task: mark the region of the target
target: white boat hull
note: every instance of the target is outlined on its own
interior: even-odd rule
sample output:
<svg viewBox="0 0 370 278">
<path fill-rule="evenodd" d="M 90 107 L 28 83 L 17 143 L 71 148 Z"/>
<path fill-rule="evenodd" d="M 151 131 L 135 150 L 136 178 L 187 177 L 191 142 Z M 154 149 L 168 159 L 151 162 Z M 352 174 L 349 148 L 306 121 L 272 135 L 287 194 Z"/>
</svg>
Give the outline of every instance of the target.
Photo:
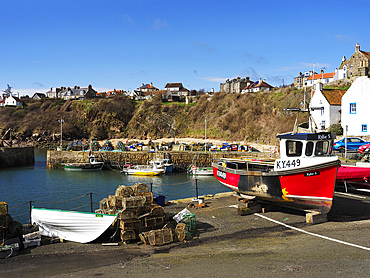
<svg viewBox="0 0 370 278">
<path fill-rule="evenodd" d="M 87 243 L 93 241 L 106 231 L 111 224 L 113 223 L 117 216 L 117 215 L 98 214 L 94 213 L 60 210 L 37 208 L 33 207 L 31 211 L 31 223 L 38 225 L 41 232 L 41 235 L 49 237 L 58 237 L 65 240 L 83 243 Z"/>
</svg>

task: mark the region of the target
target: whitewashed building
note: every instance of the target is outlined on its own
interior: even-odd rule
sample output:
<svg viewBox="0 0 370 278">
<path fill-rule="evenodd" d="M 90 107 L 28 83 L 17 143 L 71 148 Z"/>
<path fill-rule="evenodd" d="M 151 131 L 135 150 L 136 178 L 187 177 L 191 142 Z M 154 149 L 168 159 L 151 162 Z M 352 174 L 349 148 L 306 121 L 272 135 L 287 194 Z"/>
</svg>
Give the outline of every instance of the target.
<svg viewBox="0 0 370 278">
<path fill-rule="evenodd" d="M 9 96 L 4 96 L 4 99 L 0 101 L 0 106 L 22 106 L 23 104 L 23 103 L 19 98 L 14 96 L 10 94 Z"/>
<path fill-rule="evenodd" d="M 335 72 L 325 73 L 324 72 L 322 69 L 321 72 L 317 74 L 313 74 L 306 79 L 303 85 L 303 87 L 310 87 L 314 85 L 319 83 L 326 84 L 331 82 L 335 80 L 334 79 Z"/>
<path fill-rule="evenodd" d="M 366 76 L 361 76 L 356 79 L 346 93 L 342 98 L 341 109 L 341 124 L 345 133 L 346 127 L 348 127 L 347 136 L 365 136 L 370 135 L 370 110 L 369 106 L 370 100 L 370 78 Z"/>
<path fill-rule="evenodd" d="M 266 79 L 262 80 L 263 79 L 258 79 L 260 80 L 249 84 L 245 87 L 243 89 L 241 92 L 242 94 L 252 92 L 260 92 L 269 91 L 273 89 L 273 86 L 272 86 L 266 82 Z"/>
<path fill-rule="evenodd" d="M 339 123 L 341 119 L 340 108 L 341 110 L 341 101 L 342 97 L 346 92 L 345 90 L 333 89 L 323 89 L 323 83 L 319 83 L 314 86 L 313 95 L 310 103 L 311 115 L 316 125 L 319 130 L 323 130 L 327 129 L 330 125 Z"/>
</svg>

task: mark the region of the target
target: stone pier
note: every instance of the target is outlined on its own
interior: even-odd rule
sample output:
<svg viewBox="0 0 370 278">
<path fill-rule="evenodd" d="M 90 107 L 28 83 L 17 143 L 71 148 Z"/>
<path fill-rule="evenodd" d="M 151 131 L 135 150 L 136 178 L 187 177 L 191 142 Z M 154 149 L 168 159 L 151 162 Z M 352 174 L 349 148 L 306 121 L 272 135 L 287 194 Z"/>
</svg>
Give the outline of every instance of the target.
<svg viewBox="0 0 370 278">
<path fill-rule="evenodd" d="M 119 165 L 123 166 L 127 161 L 134 165 L 147 165 L 150 160 L 153 160 L 165 158 L 169 158 L 174 165 L 174 169 L 178 171 L 184 171 L 188 169 L 190 165 L 195 164 L 199 167 L 210 167 L 213 162 L 221 158 L 237 158 L 243 156 L 258 158 L 269 158 L 272 156 L 268 153 L 228 152 L 208 152 L 178 151 L 159 152 L 155 153 L 147 152 L 133 152 L 101 151 L 103 152 L 96 151 L 92 153 L 97 157 L 99 161 L 104 161 L 108 165 L 116 166 Z M 78 151 L 61 151 L 49 150 L 47 153 L 47 168 L 50 169 L 63 167 L 63 164 L 68 163 L 87 163 L 89 154 L 88 152 Z"/>
<path fill-rule="evenodd" d="M 1 147 L 0 150 L 0 169 L 14 167 L 29 166 L 34 165 L 35 162 L 34 149 L 33 147 L 12 147 L 14 148 Z"/>
</svg>

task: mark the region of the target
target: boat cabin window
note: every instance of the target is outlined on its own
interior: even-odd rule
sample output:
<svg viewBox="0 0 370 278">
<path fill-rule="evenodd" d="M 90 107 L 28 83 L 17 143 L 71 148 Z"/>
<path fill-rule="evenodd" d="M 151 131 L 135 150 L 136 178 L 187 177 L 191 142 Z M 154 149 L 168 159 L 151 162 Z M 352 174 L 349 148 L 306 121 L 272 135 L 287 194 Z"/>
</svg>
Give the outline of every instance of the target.
<svg viewBox="0 0 370 278">
<path fill-rule="evenodd" d="M 325 155 L 329 154 L 330 149 L 329 148 L 330 146 L 329 141 L 319 141 L 316 143 L 315 154 L 316 156 Z"/>
<path fill-rule="evenodd" d="M 244 162 L 227 162 L 226 165 L 226 167 L 233 169 L 239 170 L 243 169 L 247 169 L 246 163 Z"/>
<path fill-rule="evenodd" d="M 286 143 L 286 156 L 291 157 L 297 156 L 301 156 L 302 152 L 303 144 L 301 141 L 295 141 L 287 140 Z"/>
<path fill-rule="evenodd" d="M 314 144 L 313 142 L 307 142 L 305 151 L 305 155 L 307 156 L 311 156 L 313 154 Z"/>
</svg>

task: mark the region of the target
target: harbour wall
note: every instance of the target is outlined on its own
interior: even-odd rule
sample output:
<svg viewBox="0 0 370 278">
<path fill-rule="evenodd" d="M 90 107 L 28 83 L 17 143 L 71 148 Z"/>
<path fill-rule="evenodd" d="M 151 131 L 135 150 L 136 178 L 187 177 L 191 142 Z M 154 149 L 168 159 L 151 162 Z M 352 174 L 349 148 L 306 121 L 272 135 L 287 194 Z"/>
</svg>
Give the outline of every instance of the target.
<svg viewBox="0 0 370 278">
<path fill-rule="evenodd" d="M 123 152 L 111 151 L 113 152 L 106 151 L 102 152 L 96 151 L 92 153 L 98 158 L 98 161 L 104 161 L 107 168 L 120 169 L 127 161 L 134 165 L 147 165 L 150 160 L 153 160 L 165 158 L 170 158 L 174 166 L 174 170 L 180 171 L 184 171 L 188 169 L 190 165 L 196 164 L 197 167 L 210 167 L 213 161 L 223 158 L 237 158 L 243 156 L 247 156 L 253 158 L 271 158 L 275 155 L 270 153 L 251 152 L 253 153 L 243 152 L 204 152 L 182 151 L 178 151 L 158 152 L 154 153 L 148 152 Z M 87 163 L 89 160 L 89 152 L 79 151 L 65 151 L 47 150 L 47 169 L 60 168 L 66 163 Z"/>
<path fill-rule="evenodd" d="M 10 148 L 2 147 L 0 149 L 0 169 L 7 168 L 25 166 L 29 166 L 34 165 L 35 161 L 34 151 L 34 147 L 14 147 Z"/>
</svg>

